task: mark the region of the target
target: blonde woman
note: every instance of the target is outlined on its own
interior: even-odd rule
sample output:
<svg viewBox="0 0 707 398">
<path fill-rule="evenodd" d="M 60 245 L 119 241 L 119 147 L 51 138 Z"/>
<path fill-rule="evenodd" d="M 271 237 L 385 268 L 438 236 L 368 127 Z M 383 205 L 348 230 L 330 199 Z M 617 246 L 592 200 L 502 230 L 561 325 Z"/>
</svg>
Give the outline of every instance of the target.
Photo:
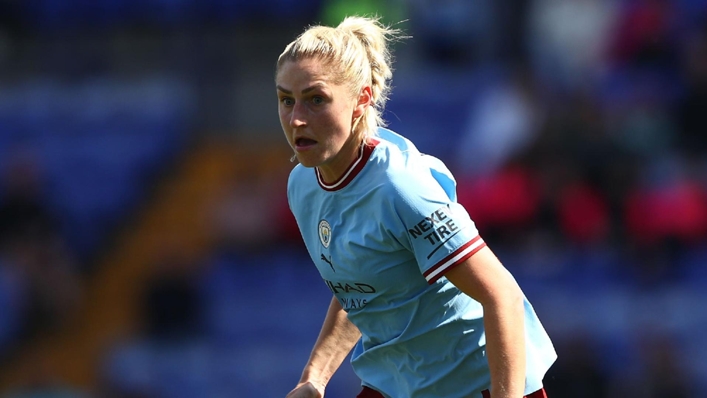
<svg viewBox="0 0 707 398">
<path fill-rule="evenodd" d="M 389 91 L 392 72 L 388 44 L 400 34 L 371 18 L 349 17 L 336 27 L 312 26 L 286 47 L 277 62 L 276 85 L 280 123 L 299 163 L 292 171 L 288 183 L 288 199 L 311 257 L 333 295 L 323 326 L 299 381 L 287 398 L 323 397 L 327 383 L 352 349 L 351 363 L 364 388 L 357 397 L 430 398 L 492 397 L 497 398 L 546 397 L 541 379 L 556 358 L 552 343 L 517 283 L 484 242 L 464 208 L 456 202 L 455 179 L 441 161 L 421 153 L 408 139 L 382 127 L 381 114 Z"/>
</svg>

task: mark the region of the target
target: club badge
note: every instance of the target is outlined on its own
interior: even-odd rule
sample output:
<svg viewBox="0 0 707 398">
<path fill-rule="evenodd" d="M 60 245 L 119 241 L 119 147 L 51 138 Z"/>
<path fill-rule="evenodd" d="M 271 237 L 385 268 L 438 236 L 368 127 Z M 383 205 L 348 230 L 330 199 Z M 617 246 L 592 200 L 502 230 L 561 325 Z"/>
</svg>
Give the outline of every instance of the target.
<svg viewBox="0 0 707 398">
<path fill-rule="evenodd" d="M 331 240 L 331 228 L 329 223 L 325 220 L 321 220 L 319 223 L 318 228 L 319 237 L 322 244 L 325 248 L 329 247 Z"/>
</svg>

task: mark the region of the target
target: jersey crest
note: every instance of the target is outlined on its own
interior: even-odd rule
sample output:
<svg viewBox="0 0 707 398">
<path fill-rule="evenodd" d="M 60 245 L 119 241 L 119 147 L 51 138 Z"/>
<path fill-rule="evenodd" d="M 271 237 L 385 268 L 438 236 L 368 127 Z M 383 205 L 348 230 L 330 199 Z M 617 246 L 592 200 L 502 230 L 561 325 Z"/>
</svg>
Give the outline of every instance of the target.
<svg viewBox="0 0 707 398">
<path fill-rule="evenodd" d="M 322 219 L 319 223 L 318 227 L 318 231 L 321 244 L 326 248 L 328 248 L 330 244 L 331 240 L 331 229 L 330 225 L 326 220 Z"/>
</svg>

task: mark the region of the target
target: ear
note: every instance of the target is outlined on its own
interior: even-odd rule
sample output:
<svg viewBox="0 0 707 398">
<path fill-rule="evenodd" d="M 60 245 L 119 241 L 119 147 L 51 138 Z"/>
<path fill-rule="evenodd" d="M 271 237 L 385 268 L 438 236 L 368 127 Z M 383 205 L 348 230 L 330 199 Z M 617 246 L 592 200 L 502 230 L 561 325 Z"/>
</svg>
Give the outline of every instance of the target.
<svg viewBox="0 0 707 398">
<path fill-rule="evenodd" d="M 372 100 L 372 91 L 370 86 L 364 86 L 359 93 L 357 102 L 352 115 L 354 120 L 355 120 L 362 116 L 370 105 Z"/>
</svg>

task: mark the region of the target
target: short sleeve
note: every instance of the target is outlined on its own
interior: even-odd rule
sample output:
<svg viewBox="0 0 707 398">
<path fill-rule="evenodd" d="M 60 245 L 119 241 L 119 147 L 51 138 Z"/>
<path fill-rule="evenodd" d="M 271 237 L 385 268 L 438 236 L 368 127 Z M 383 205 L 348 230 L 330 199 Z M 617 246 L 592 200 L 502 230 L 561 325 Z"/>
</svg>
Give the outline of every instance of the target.
<svg viewBox="0 0 707 398">
<path fill-rule="evenodd" d="M 413 252 L 421 272 L 430 285 L 443 276 L 445 272 L 472 256 L 485 245 L 467 211 L 455 201 L 455 182 L 450 172 L 438 160 L 432 158 L 424 161 L 405 176 L 394 181 L 396 192 L 392 198 L 396 214 L 402 226 L 396 238 Z"/>
</svg>

